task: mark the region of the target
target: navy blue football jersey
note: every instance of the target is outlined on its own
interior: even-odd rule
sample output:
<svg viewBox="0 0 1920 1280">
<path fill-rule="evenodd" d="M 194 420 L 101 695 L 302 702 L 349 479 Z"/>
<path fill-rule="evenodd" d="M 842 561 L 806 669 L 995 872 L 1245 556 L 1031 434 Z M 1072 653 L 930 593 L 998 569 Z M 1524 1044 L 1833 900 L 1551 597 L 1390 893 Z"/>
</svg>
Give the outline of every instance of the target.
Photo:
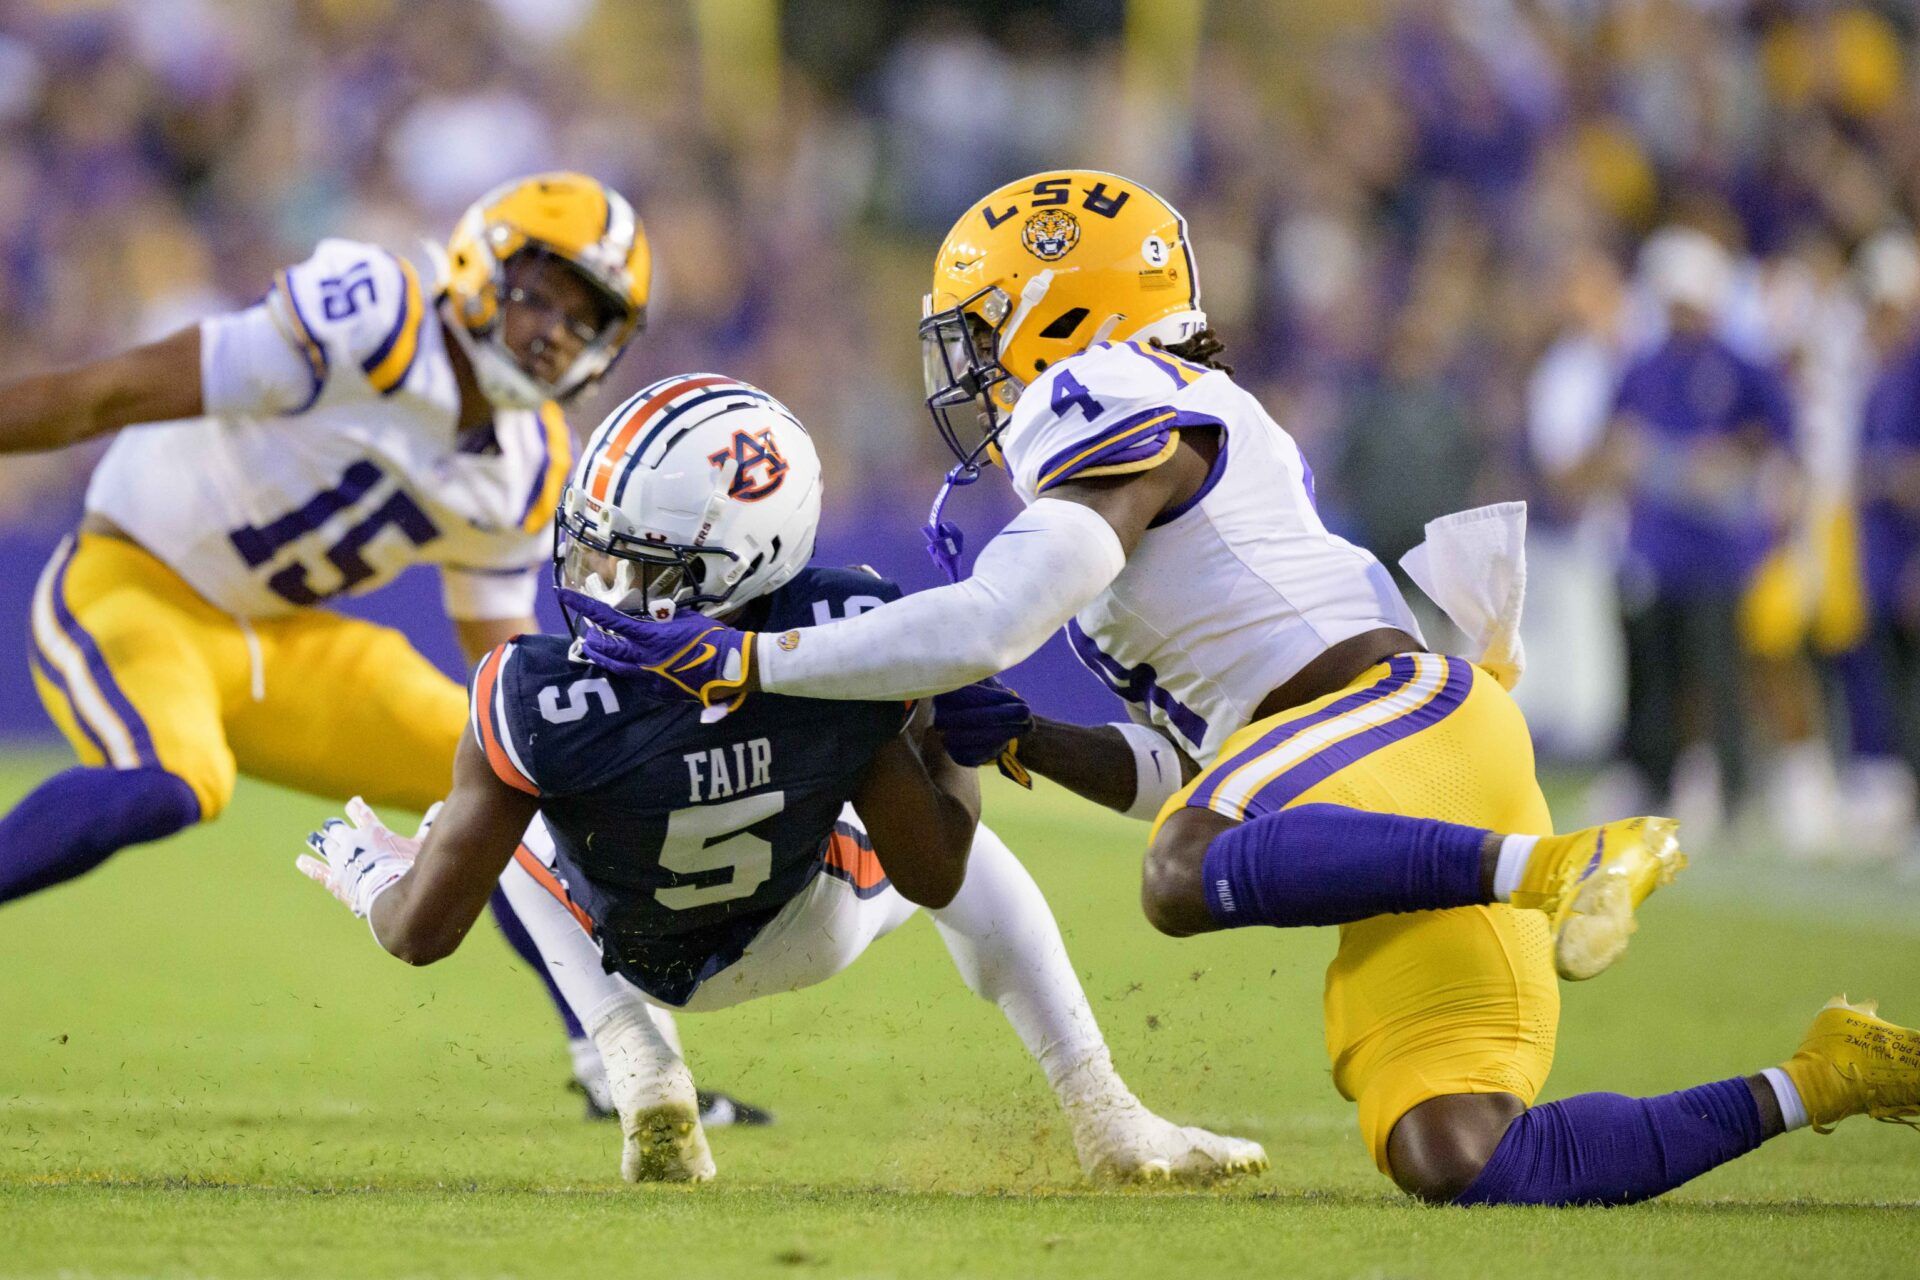
<svg viewBox="0 0 1920 1280">
<path fill-rule="evenodd" d="M 567 636 L 523 636 L 493 651 L 475 670 L 471 691 L 473 730 L 498 777 L 537 798 L 557 848 L 556 870 L 573 902 L 590 918 L 608 966 L 660 1000 L 683 1005 L 702 982 L 738 959 L 754 936 L 821 871 L 830 856 L 864 894 L 885 887 L 869 852 L 861 861 L 834 826 L 875 752 L 902 731 L 909 711 L 901 702 L 840 702 L 758 693 L 720 721 L 703 725 L 698 704 L 658 701 L 635 682 L 570 657 Z M 865 572 L 809 567 L 768 598 L 766 616 L 756 624 L 768 635 L 849 616 L 901 596 L 895 584 Z"/>
</svg>

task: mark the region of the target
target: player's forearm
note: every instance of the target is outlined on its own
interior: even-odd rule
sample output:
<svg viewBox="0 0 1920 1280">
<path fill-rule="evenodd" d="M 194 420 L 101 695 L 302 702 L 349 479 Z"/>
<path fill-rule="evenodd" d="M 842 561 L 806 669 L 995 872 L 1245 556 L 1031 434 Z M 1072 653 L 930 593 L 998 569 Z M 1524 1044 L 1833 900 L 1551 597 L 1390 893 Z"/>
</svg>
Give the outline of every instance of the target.
<svg viewBox="0 0 1920 1280">
<path fill-rule="evenodd" d="M 28 376 L 0 388 L 0 454 L 58 449 L 132 424 L 196 416 L 201 410 L 198 327 L 190 327 L 160 341 L 74 369 Z"/>
<path fill-rule="evenodd" d="M 422 900 L 428 896 L 421 891 L 421 878 L 417 868 L 409 872 L 377 898 L 368 916 L 376 940 L 392 955 L 413 966 L 429 965 L 454 953 L 478 917 L 478 912 L 453 914 Z"/>
<path fill-rule="evenodd" d="M 60 449 L 109 429 L 103 406 L 73 392 L 76 379 L 58 373 L 29 376 L 0 388 L 0 453 L 20 453 Z"/>
<path fill-rule="evenodd" d="M 1033 728 L 1018 740 L 1018 759 L 1027 769 L 1097 804 L 1124 813 L 1133 805 L 1137 788 L 1134 755 L 1121 733 L 1111 725 L 1085 726 L 1037 717 Z"/>
<path fill-rule="evenodd" d="M 769 692 L 845 700 L 886 700 L 921 697 L 966 685 L 1008 668 L 1031 654 L 1080 609 L 1104 591 L 1125 565 L 1124 550 L 1103 517 L 1084 506 L 1042 499 L 984 547 L 971 576 L 960 583 L 911 596 L 846 620 L 759 639 L 755 682 Z"/>
</svg>

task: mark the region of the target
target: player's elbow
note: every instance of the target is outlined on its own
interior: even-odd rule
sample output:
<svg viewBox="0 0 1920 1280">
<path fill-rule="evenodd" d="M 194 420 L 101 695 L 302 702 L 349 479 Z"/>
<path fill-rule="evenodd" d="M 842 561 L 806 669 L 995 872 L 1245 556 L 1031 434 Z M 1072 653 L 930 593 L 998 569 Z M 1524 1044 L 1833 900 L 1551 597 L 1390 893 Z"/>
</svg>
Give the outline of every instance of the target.
<svg viewBox="0 0 1920 1280">
<path fill-rule="evenodd" d="M 425 929 L 403 928 L 393 937 L 382 936 L 380 940 L 389 953 L 409 965 L 416 967 L 430 965 L 448 957 L 459 947 L 460 935 L 441 929 Z"/>
</svg>

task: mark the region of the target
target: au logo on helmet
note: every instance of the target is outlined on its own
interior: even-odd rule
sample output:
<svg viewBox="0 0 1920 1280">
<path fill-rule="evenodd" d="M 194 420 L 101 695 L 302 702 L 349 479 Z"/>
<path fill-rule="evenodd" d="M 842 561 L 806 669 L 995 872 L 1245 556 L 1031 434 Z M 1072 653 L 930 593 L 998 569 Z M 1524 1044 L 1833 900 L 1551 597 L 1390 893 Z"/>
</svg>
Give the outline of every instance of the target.
<svg viewBox="0 0 1920 1280">
<path fill-rule="evenodd" d="M 1081 231 L 1078 221 L 1071 212 L 1060 209 L 1044 209 L 1034 213 L 1025 223 L 1021 236 L 1022 244 L 1036 257 L 1045 261 L 1055 261 L 1065 256 L 1079 242 Z"/>
<path fill-rule="evenodd" d="M 729 497 L 749 502 L 758 501 L 779 489 L 789 471 L 789 464 L 781 455 L 770 429 L 754 433 L 735 431 L 730 445 L 709 455 L 710 464 L 721 467 L 730 459 L 738 464 L 738 470 L 728 492 Z M 756 474 L 764 466 L 764 474 Z"/>
</svg>

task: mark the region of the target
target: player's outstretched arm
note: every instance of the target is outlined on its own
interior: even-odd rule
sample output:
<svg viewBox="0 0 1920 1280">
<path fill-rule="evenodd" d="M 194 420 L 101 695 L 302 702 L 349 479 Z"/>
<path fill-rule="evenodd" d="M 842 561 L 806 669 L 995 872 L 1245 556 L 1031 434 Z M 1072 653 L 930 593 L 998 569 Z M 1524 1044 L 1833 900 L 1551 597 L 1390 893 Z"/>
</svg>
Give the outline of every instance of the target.
<svg viewBox="0 0 1920 1280">
<path fill-rule="evenodd" d="M 652 682 L 663 697 L 695 699 L 709 706 L 732 704 L 756 690 L 830 699 L 882 701 L 940 693 L 991 676 L 1024 659 L 1113 582 L 1154 517 L 1204 484 L 1208 464 L 1192 449 L 1182 445 L 1174 460 L 1149 472 L 1066 482 L 1049 490 L 984 547 L 970 576 L 959 583 L 905 597 L 841 621 L 795 630 L 767 641 L 695 614 L 664 621 L 629 617 L 574 592 L 562 598 L 593 625 L 583 639 L 585 657 L 613 673 Z"/>
<path fill-rule="evenodd" d="M 852 802 L 868 832 L 876 855 L 894 887 L 910 901 L 933 910 L 948 905 L 961 888 L 979 817 L 980 797 L 976 772 L 954 762 L 925 730 L 930 717 L 923 713 L 874 756 Z"/>
<path fill-rule="evenodd" d="M 1197 772 L 1197 765 L 1160 732 L 1148 726 L 1134 723 L 1085 726 L 1034 716 L 1020 695 L 997 680 L 987 680 L 933 698 L 936 726 L 952 759 L 971 767 L 1011 758 L 1019 767 L 1049 779 L 1084 798 L 1128 816 L 1152 819 L 1166 800 Z"/>
<path fill-rule="evenodd" d="M 428 965 L 454 952 L 475 922 L 537 810 L 537 800 L 502 783 L 493 773 L 479 744 L 464 737 L 456 758 L 453 794 L 431 811 L 419 837 L 408 841 L 387 830 L 357 797 L 348 807 L 348 821 L 334 820 L 308 839 L 313 853 L 299 859 L 299 869 L 331 891 L 357 915 L 368 919 L 375 937 L 388 952 L 413 965 Z"/>
<path fill-rule="evenodd" d="M 200 327 L 195 324 L 150 344 L 69 369 L 31 375 L 0 386 L 0 454 L 58 449 L 135 424 L 195 417 L 203 412 Z"/>
<path fill-rule="evenodd" d="M 454 787 L 411 869 L 373 904 L 369 917 L 376 939 L 392 954 L 412 965 L 428 965 L 453 953 L 477 920 L 538 809 L 537 799 L 504 784 L 493 772 L 478 741 L 464 734 L 455 761 Z"/>
</svg>

